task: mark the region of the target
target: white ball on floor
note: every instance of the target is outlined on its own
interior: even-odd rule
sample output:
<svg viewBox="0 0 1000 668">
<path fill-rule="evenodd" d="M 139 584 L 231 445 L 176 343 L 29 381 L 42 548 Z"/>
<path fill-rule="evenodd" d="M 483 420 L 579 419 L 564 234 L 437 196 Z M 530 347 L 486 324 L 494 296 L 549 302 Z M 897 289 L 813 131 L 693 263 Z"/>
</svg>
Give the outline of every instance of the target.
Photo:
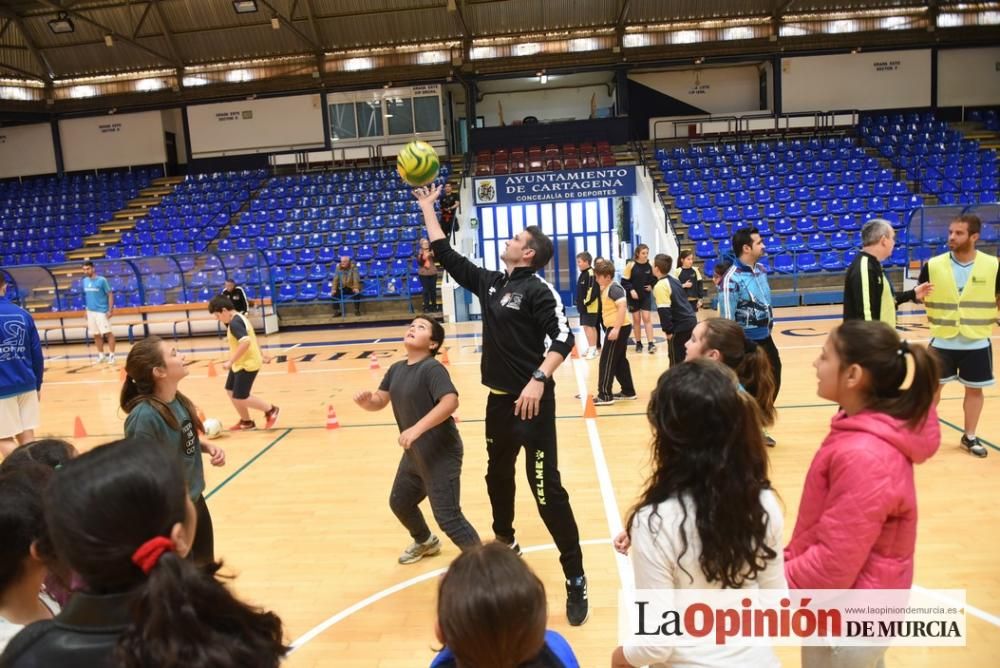
<svg viewBox="0 0 1000 668">
<path fill-rule="evenodd" d="M 207 438 L 212 439 L 219 437 L 223 431 L 223 427 L 221 421 L 215 418 L 208 418 L 203 423 L 205 434 Z"/>
</svg>

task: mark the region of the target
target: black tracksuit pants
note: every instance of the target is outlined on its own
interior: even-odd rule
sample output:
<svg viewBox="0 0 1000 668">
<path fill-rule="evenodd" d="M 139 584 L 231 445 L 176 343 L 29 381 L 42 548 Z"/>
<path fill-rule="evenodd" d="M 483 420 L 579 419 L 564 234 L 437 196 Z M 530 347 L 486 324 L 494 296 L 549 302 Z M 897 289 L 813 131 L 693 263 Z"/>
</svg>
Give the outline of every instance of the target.
<svg viewBox="0 0 1000 668">
<path fill-rule="evenodd" d="M 493 514 L 493 531 L 498 538 L 509 542 L 514 540 L 515 464 L 522 447 L 525 451 L 525 472 L 534 497 L 539 514 L 559 550 L 561 564 L 566 578 L 584 575 L 578 528 L 570 504 L 568 493 L 562 486 L 558 465 L 554 397 L 540 401 L 539 414 L 529 421 L 514 416 L 514 404 L 518 395 L 490 392 L 486 410 L 486 435 L 488 458 L 486 481 Z"/>
</svg>

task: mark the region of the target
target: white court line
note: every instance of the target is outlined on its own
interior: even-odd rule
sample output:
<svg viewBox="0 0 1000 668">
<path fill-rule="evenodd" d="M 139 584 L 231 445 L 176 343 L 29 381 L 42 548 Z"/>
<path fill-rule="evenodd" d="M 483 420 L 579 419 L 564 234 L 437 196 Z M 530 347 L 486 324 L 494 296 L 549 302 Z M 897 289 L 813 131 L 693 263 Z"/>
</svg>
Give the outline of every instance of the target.
<svg viewBox="0 0 1000 668">
<path fill-rule="evenodd" d="M 621 517 L 601 440 L 597 427 L 597 421 L 593 418 L 586 418 L 585 422 L 600 489 L 610 535 L 615 538 L 623 529 Z M 619 577 L 622 588 L 629 591 L 634 589 L 634 574 L 629 556 L 614 551 L 615 559 Z M 581 404 L 581 410 L 585 409 L 589 394 L 586 381 L 587 372 L 589 368 L 582 356 L 573 362 Z"/>
<path fill-rule="evenodd" d="M 951 598 L 936 591 L 927 589 L 914 583 L 911 588 L 939 601 L 956 607 L 965 608 L 969 614 L 995 626 L 1000 627 L 1000 617 L 991 614 L 960 600 Z"/>
<path fill-rule="evenodd" d="M 373 604 L 417 584 L 439 577 L 446 571 L 448 567 L 443 567 L 417 576 L 380 591 L 352 605 L 337 613 L 305 633 L 291 643 L 289 654 L 293 653 L 339 622 Z M 545 544 L 529 547 L 522 547 L 522 553 L 531 553 L 555 549 L 555 544 Z M 581 546 L 588 545 L 610 544 L 610 539 L 604 538 L 581 541 Z"/>
</svg>

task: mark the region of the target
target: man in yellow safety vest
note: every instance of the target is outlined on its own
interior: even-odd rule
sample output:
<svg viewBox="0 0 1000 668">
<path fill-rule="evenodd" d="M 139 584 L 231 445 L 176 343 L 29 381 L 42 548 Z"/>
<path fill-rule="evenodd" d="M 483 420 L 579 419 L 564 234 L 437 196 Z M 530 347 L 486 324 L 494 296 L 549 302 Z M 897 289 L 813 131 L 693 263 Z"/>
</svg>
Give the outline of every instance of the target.
<svg viewBox="0 0 1000 668">
<path fill-rule="evenodd" d="M 975 249 L 983 225 L 976 215 L 960 215 L 949 224 L 948 252 L 932 258 L 921 270 L 919 283 L 930 282 L 933 287 L 933 294 L 926 298 L 925 304 L 932 337 L 931 346 L 938 354 L 941 365 L 941 383 L 957 380 L 965 387 L 964 410 L 964 432 L 961 442 L 962 447 L 975 456 L 986 457 L 988 453 L 982 442 L 976 437 L 976 429 L 984 404 L 983 388 L 994 384 L 991 336 L 1000 304 L 1000 275 L 997 258 Z"/>
</svg>

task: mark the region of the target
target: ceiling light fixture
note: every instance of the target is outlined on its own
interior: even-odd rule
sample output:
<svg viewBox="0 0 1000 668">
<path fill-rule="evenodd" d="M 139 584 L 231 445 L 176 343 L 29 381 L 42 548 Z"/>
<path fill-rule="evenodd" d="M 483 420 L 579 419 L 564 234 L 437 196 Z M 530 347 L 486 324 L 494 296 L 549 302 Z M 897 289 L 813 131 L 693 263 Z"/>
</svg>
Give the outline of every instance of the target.
<svg viewBox="0 0 1000 668">
<path fill-rule="evenodd" d="M 57 18 L 47 21 L 51 31 L 56 34 L 61 34 L 72 33 L 76 30 L 74 24 L 68 16 L 66 12 L 59 12 Z"/>
<path fill-rule="evenodd" d="M 256 0 L 233 0 L 234 11 L 239 14 L 254 13 L 258 11 Z"/>
<path fill-rule="evenodd" d="M 271 25 L 272 29 L 276 30 L 280 29 L 280 22 L 279 17 L 275 16 L 271 18 Z"/>
<path fill-rule="evenodd" d="M 106 34 L 104 37 L 104 42 L 108 48 L 113 47 L 114 43 L 113 36 L 110 34 Z"/>
</svg>

